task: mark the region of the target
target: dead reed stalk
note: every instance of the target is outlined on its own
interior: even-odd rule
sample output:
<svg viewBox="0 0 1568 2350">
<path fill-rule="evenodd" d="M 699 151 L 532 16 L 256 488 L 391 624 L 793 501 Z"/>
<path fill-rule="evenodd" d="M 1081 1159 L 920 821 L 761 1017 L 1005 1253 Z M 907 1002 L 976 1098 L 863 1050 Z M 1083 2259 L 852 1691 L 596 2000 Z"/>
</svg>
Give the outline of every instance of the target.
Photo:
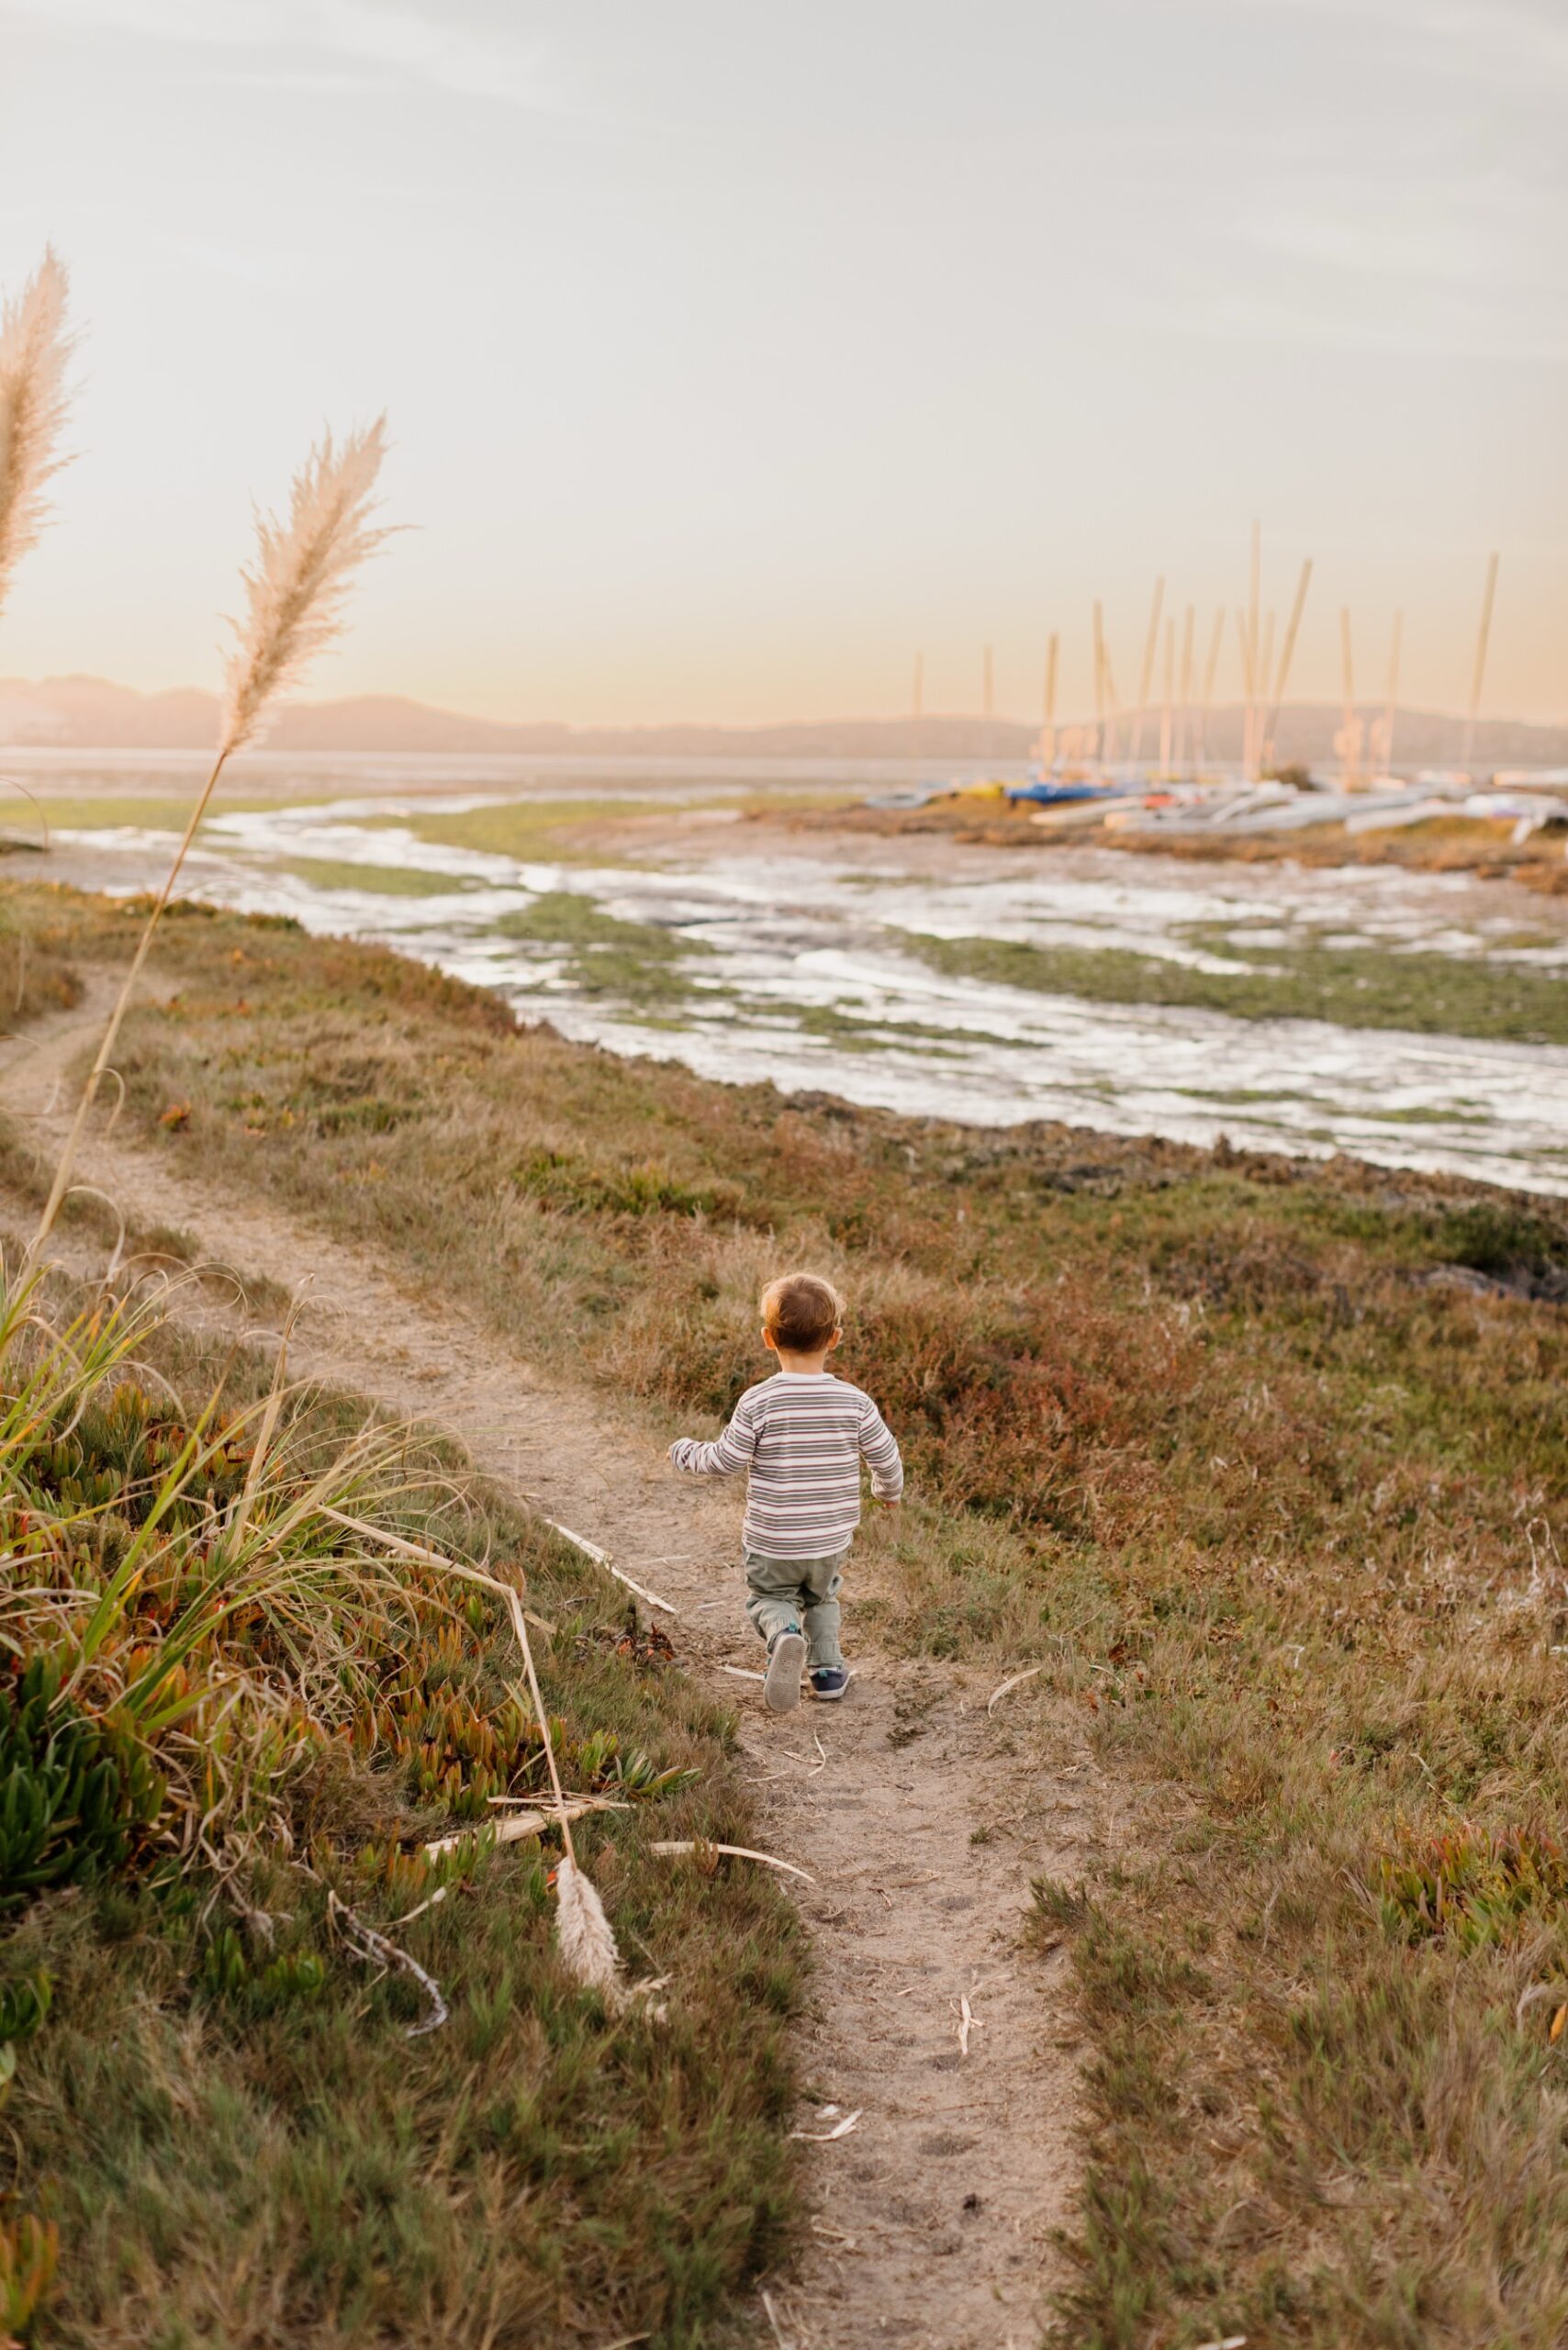
<svg viewBox="0 0 1568 2350">
<path fill-rule="evenodd" d="M 353 573 L 387 534 L 368 526 L 386 439 L 384 417 L 337 446 L 328 434 L 294 478 L 287 523 L 258 511 L 258 554 L 254 567 L 243 573 L 249 607 L 244 623 L 233 622 L 238 642 L 228 666 L 218 744 L 213 765 L 195 803 L 175 855 L 148 916 L 83 1091 L 28 1257 L 34 1263 L 45 1245 L 71 1184 L 83 1133 L 157 928 L 226 763 L 236 751 L 255 739 L 269 704 L 342 630 L 346 596 Z"/>
<path fill-rule="evenodd" d="M 570 1815 L 558 1771 L 550 1723 L 542 1697 L 523 1611 L 517 1593 L 508 1590 L 509 1604 L 541 1733 L 556 1816 L 560 1822 L 565 1852 L 556 1873 L 557 1939 L 562 1959 L 569 1973 L 587 1986 L 599 1991 L 611 2005 L 620 2005 L 624 1999 L 620 1953 L 597 1890 L 577 1862 L 571 1830 Z"/>
<path fill-rule="evenodd" d="M 529 1617 L 517 1589 L 510 1583 L 367 1527 L 357 1521 L 330 1511 L 341 1523 L 399 1550 L 423 1559 L 459 1578 L 485 1585 L 505 1600 L 522 1659 L 532 1706 L 540 1732 L 553 1797 L 549 1817 L 559 1827 L 566 1852 L 556 1871 L 557 1939 L 564 1964 L 577 1981 L 600 1992 L 612 2006 L 622 2006 L 626 1998 L 620 1954 L 599 1894 L 577 1859 L 570 1822 L 586 1808 L 609 1807 L 597 1804 L 588 1807 L 568 1802 L 559 1774 L 550 1720 L 542 1695 L 528 1630 Z"/>
</svg>

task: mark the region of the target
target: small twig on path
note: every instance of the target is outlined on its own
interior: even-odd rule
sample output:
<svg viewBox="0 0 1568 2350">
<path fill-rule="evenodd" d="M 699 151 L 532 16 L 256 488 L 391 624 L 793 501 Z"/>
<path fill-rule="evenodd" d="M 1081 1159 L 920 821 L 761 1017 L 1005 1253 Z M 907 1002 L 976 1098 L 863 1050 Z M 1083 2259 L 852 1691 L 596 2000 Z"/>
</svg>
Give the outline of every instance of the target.
<svg viewBox="0 0 1568 2350">
<path fill-rule="evenodd" d="M 791 2350 L 791 2345 L 781 2330 L 770 2297 L 766 2289 L 762 2289 L 760 2297 L 778 2346 L 778 2350 Z"/>
<path fill-rule="evenodd" d="M 833 2128 L 824 2132 L 811 2132 L 796 2130 L 790 2132 L 790 2140 L 796 2142 L 826 2143 L 844 2138 L 855 2130 L 862 2118 L 864 2109 L 857 2109 L 834 2124 Z"/>
<path fill-rule="evenodd" d="M 648 1604 L 678 1618 L 679 1612 L 671 1603 L 649 1590 L 616 1566 L 609 1552 L 558 1522 L 546 1518 L 544 1522 L 566 1541 L 574 1546 Z"/>
<path fill-rule="evenodd" d="M 850 2251 L 858 2250 L 858 2240 L 833 2223 L 814 2216 L 810 2223 L 812 2231 L 825 2239 Z"/>
<path fill-rule="evenodd" d="M 726 1856 L 745 1858 L 795 1875 L 813 1886 L 817 1881 L 810 1873 L 793 1863 L 764 1852 L 726 1843 L 707 1843 L 697 1839 L 653 1841 L 647 1849 L 656 1854 L 676 1856 L 690 1854 L 710 1851 Z"/>
<path fill-rule="evenodd" d="M 722 1663 L 720 1669 L 736 1677 L 741 1677 L 759 1683 L 765 1681 L 766 1675 L 760 1672 L 726 1663 Z"/>
<path fill-rule="evenodd" d="M 1023 1671 L 1003 1681 L 992 1693 L 988 1702 L 987 1708 L 988 1715 L 992 1713 L 1000 1699 L 1023 1684 L 1045 1670 L 1044 1664 L 1036 1664 Z"/>
<path fill-rule="evenodd" d="M 974 2014 L 971 2004 L 971 1995 L 978 1991 L 980 1985 L 978 1981 L 971 1984 L 969 1992 L 952 2004 L 955 2011 L 958 2016 L 958 2035 L 960 2057 L 968 2058 L 969 2037 L 972 2031 L 985 2028 L 984 2020 Z"/>
</svg>

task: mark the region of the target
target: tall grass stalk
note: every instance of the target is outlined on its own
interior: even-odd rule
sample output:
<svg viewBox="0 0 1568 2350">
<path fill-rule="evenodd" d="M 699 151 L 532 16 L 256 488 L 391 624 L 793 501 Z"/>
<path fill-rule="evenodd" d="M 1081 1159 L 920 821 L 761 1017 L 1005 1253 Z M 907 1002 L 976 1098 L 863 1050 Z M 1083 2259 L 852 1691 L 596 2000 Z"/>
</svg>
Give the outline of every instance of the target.
<svg viewBox="0 0 1568 2350">
<path fill-rule="evenodd" d="M 599 1896 L 577 1860 L 549 1719 L 543 1705 L 523 1611 L 515 1592 L 508 1595 L 515 1633 L 521 1648 L 528 1682 L 542 1736 L 545 1759 L 566 1853 L 556 1872 L 557 1941 L 563 1961 L 575 1978 L 600 1993 L 613 2005 L 625 1997 L 621 1979 L 621 1957 Z"/>
<path fill-rule="evenodd" d="M 528 1629 L 528 1615 L 516 1586 L 367 1526 L 330 1508 L 325 1514 L 355 1533 L 424 1561 L 444 1573 L 484 1585 L 506 1602 L 522 1658 L 532 1707 L 539 1729 L 553 1799 L 553 1810 L 563 1839 L 564 1857 L 556 1872 L 557 1940 L 563 1961 L 575 1978 L 618 2007 L 625 1998 L 621 1956 L 599 1893 L 578 1860 L 571 1830 L 572 1811 L 561 1781 L 551 1725 L 543 1698 Z M 518 1704 L 526 1712 L 521 1690 L 517 1692 Z"/>
<path fill-rule="evenodd" d="M 73 346 L 65 327 L 68 275 L 51 248 L 46 250 L 43 261 L 20 295 L 0 309 L 0 610 L 4 609 L 15 565 L 36 543 L 45 517 L 44 489 L 65 461 L 59 449 L 67 408 L 63 372 Z"/>
<path fill-rule="evenodd" d="M 532 1708 L 538 1725 L 553 1799 L 553 1810 L 563 1839 L 564 1857 L 556 1872 L 557 1939 L 563 1961 L 575 1978 L 618 2007 L 625 1998 L 621 1956 L 599 1895 L 577 1858 L 571 1826 L 573 1812 L 561 1781 L 552 1729 L 539 1683 L 528 1628 L 529 1617 L 516 1586 L 329 1508 L 324 1514 L 351 1531 L 429 1564 L 441 1572 L 486 1586 L 506 1603 L 522 1658 Z M 526 1712 L 521 1691 L 515 1692 L 520 1707 Z"/>
<path fill-rule="evenodd" d="M 231 755 L 257 738 L 269 706 L 342 630 L 348 588 L 358 567 L 388 534 L 369 525 L 386 439 L 384 417 L 338 445 L 327 435 L 294 478 L 287 523 L 258 511 L 258 554 L 253 567 L 243 573 L 248 606 L 245 621 L 233 623 L 238 642 L 228 666 L 218 744 L 214 763 L 196 799 L 172 863 L 149 913 L 89 1073 L 28 1253 L 28 1264 L 38 1261 L 71 1186 L 82 1136 L 158 926 L 224 768 Z M 3 544 L 0 541 L 0 587 L 4 581 Z"/>
</svg>

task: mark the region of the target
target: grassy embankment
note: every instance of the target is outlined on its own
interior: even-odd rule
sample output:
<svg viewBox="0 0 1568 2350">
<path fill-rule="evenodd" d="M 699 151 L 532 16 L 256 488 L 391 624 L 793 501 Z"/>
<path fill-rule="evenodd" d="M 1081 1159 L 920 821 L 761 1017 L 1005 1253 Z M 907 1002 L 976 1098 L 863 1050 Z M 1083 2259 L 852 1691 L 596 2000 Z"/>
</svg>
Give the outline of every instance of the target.
<svg viewBox="0 0 1568 2350">
<path fill-rule="evenodd" d="M 140 1013 L 122 1057 L 131 1120 L 160 1147 L 361 1238 L 652 1410 L 715 1421 L 753 1371 L 744 1343 L 760 1276 L 802 1258 L 836 1274 L 855 1302 L 845 1368 L 874 1389 L 905 1443 L 913 1487 L 879 1616 L 883 1637 L 914 1652 L 1046 1669 L 1006 1704 L 1025 1775 L 1065 1736 L 1081 1736 L 1133 1794 L 1140 1840 L 1080 1886 L 1040 1886 L 1036 1938 L 1071 1943 L 1087 2028 L 1091 2143 L 1063 2342 L 1165 2350 L 1227 2333 L 1319 2347 L 1494 2342 L 1546 2350 L 1568 2327 L 1568 1859 L 1562 1845 L 1568 1595 L 1558 1557 L 1568 1459 L 1568 1226 L 1561 1209 L 1446 1181 L 1034 1129 L 996 1136 L 700 1082 L 479 1017 L 472 997 L 384 955 L 194 914 L 171 923 L 158 952 L 174 1002 Z M 93 905 L 37 892 L 13 908 L 73 963 L 123 955 L 129 923 Z M 994 1833 L 1018 1805 L 1000 1761 Z"/>
<path fill-rule="evenodd" d="M 0 2334 L 102 2350 L 384 2342 L 602 2342 L 630 2333 L 674 2350 L 717 2338 L 736 2294 L 784 2247 L 791 2209 L 786 2020 L 799 1995 L 796 1934 L 790 1908 L 760 1872 L 710 1874 L 645 1853 L 651 1835 L 756 1842 L 724 1719 L 650 1643 L 630 1639 L 617 1588 L 436 1448 L 365 1424 L 353 1399 L 291 1394 L 269 1435 L 265 1357 L 194 1341 L 150 1299 L 119 1314 L 57 1276 L 39 1299 L 13 1296 L 0 1317 L 0 2087 L 10 2154 L 0 2215 Z M 668 1971 L 667 2020 L 611 2016 L 560 1968 L 539 1841 L 427 1861 L 424 1840 L 490 1818 L 492 1797 L 548 1792 L 504 1606 L 488 1592 L 354 1536 L 333 1509 L 526 1588 L 566 1785 L 617 1801 L 577 1831 L 634 1975 Z M 450 2003 L 450 2021 L 410 2041 L 427 1995 L 356 1955 L 357 1928 L 332 1923 L 334 1897 L 424 1967 Z M 75 993 L 73 965 L 28 942 L 31 1006 L 50 1010 Z M 494 1007 L 424 981 L 425 1017 L 494 1033 Z M 11 1171 L 26 1180 L 26 1138 L 10 1136 Z"/>
</svg>

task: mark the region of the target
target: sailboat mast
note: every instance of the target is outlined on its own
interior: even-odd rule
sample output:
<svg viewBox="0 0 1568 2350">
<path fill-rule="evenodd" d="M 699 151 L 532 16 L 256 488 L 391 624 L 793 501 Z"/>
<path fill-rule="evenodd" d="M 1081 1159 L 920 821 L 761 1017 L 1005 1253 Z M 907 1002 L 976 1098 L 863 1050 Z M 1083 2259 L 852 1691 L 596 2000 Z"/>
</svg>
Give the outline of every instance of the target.
<svg viewBox="0 0 1568 2350">
<path fill-rule="evenodd" d="M 1252 772 L 1252 740 L 1256 702 L 1255 688 L 1254 657 L 1248 619 L 1239 607 L 1234 613 L 1241 662 L 1244 697 L 1243 715 L 1242 767 L 1244 779 L 1250 780 Z"/>
<path fill-rule="evenodd" d="M 1107 732 L 1108 757 L 1114 759 L 1119 744 L 1119 728 L 1122 711 L 1117 694 L 1109 652 L 1106 647 L 1103 657 L 1105 693 L 1108 713 Z"/>
<path fill-rule="evenodd" d="M 1467 770 L 1473 765 L 1477 722 L 1491 627 L 1499 561 L 1498 554 L 1494 551 L 1489 559 L 1478 637 L 1464 745 L 1463 764 Z"/>
<path fill-rule="evenodd" d="M 1267 723 L 1269 685 L 1271 670 L 1276 616 L 1271 609 L 1265 617 L 1261 645 L 1257 668 L 1258 710 L 1255 747 L 1257 769 L 1260 778 L 1265 767 L 1271 763 L 1271 744 Z"/>
<path fill-rule="evenodd" d="M 1042 766 L 1047 769 L 1054 768 L 1056 762 L 1056 739 L 1055 718 L 1058 647 L 1058 635 L 1053 631 L 1048 641 L 1045 677 L 1044 715 L 1040 750 Z"/>
<path fill-rule="evenodd" d="M 1185 609 L 1183 629 L 1180 688 L 1179 714 L 1175 763 L 1177 772 L 1184 771 L 1189 752 L 1191 731 L 1193 644 L 1195 608 L 1190 603 Z"/>
<path fill-rule="evenodd" d="M 1271 707 L 1266 730 L 1271 747 L 1275 740 L 1295 644 L 1313 569 L 1313 559 L 1305 558 L 1303 564 L 1282 650 L 1278 677 L 1275 682 Z"/>
<path fill-rule="evenodd" d="M 1383 733 L 1383 745 L 1384 772 L 1392 775 L 1393 770 L 1397 688 L 1401 653 L 1403 617 L 1403 610 L 1396 610 L 1393 621 L 1387 688 Z"/>
<path fill-rule="evenodd" d="M 1140 759 L 1144 727 L 1152 678 L 1165 584 L 1163 576 L 1159 576 L 1155 585 L 1139 679 L 1138 699 L 1130 745 L 1130 763 L 1136 770 Z"/>
<path fill-rule="evenodd" d="M 1223 643 L 1226 612 L 1223 604 L 1216 609 L 1205 669 L 1198 716 L 1194 764 L 1199 774 L 1206 760 L 1207 745 L 1207 724 Z"/>
<path fill-rule="evenodd" d="M 1348 608 L 1341 607 L 1340 618 L 1343 711 L 1342 753 L 1343 762 L 1342 787 L 1347 791 L 1357 789 L 1359 783 L 1359 758 L 1358 724 L 1355 712 L 1350 617 Z"/>
<path fill-rule="evenodd" d="M 1261 537 L 1260 520 L 1254 520 L 1251 531 L 1249 601 L 1247 625 L 1248 657 L 1247 662 L 1249 704 L 1245 732 L 1245 766 L 1247 780 L 1255 780 L 1260 759 L 1260 713 L 1259 703 L 1261 691 L 1260 655 L 1260 621 Z"/>
</svg>

